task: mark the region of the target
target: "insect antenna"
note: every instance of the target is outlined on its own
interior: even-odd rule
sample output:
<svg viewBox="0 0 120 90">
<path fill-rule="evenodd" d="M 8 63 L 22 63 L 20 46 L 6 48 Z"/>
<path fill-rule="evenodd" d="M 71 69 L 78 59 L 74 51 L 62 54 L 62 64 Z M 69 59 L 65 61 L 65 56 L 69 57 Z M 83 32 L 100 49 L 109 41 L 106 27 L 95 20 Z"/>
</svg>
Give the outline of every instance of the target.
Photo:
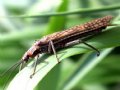
<svg viewBox="0 0 120 90">
<path fill-rule="evenodd" d="M 6 87 L 7 85 L 7 81 L 9 81 L 11 76 L 12 76 L 12 72 L 15 71 L 20 64 L 23 63 L 24 61 L 20 61 L 18 62 L 9 68 L 9 69 L 2 73 L 2 74 L 0 74 L 0 79 L 4 79 L 5 78 L 4 76 L 7 74 L 8 76 L 7 76 L 7 79 L 5 81 L 4 85 L 3 85 L 3 90 L 5 90 Z M 9 75 L 7 74 L 9 72 L 11 73 Z M 11 72 L 10 71 L 11 71 Z"/>
<path fill-rule="evenodd" d="M 16 63 L 7 70 L 1 74 L 0 75 L 0 79 L 2 77 L 8 72 L 13 69 L 13 72 L 15 67 L 17 68 L 20 64 L 24 62 L 25 61 L 19 61 Z"/>
</svg>

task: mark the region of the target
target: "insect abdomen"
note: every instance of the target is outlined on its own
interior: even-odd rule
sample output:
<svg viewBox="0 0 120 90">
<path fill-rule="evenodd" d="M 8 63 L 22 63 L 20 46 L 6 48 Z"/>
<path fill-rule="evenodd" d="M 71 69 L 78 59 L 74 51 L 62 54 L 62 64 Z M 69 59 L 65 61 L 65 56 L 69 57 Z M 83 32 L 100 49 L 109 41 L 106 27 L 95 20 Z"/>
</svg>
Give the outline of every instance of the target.
<svg viewBox="0 0 120 90">
<path fill-rule="evenodd" d="M 113 17 L 111 16 L 104 16 L 106 17 L 95 19 L 97 20 L 93 20 L 84 24 L 83 25 L 84 29 L 85 27 L 85 31 L 92 30 L 97 30 L 101 28 L 101 29 L 106 27 L 111 24 L 110 23 L 110 22 Z"/>
<path fill-rule="evenodd" d="M 96 34 L 100 32 L 104 29 L 109 25 L 110 25 L 110 22 L 112 18 L 112 16 L 104 16 L 106 17 L 95 19 L 97 20 L 93 20 L 89 22 L 82 25 L 78 25 L 62 32 L 55 36 L 59 36 L 57 38 L 61 36 L 59 35 L 64 35 L 63 37 L 58 39 L 59 40 L 54 41 L 54 43 L 58 44 L 55 46 L 57 46 L 61 43 L 65 44 L 75 40 L 78 39 L 86 38 L 86 37 Z M 66 34 L 63 33 L 69 33 L 65 35 Z"/>
</svg>

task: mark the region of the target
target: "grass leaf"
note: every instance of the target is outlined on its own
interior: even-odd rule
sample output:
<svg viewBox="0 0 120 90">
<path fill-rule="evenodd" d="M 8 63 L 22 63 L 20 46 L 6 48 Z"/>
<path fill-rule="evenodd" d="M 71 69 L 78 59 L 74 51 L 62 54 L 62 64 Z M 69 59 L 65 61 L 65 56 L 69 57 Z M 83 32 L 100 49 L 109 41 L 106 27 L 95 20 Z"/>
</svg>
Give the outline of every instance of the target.
<svg viewBox="0 0 120 90">
<path fill-rule="evenodd" d="M 48 72 L 50 72 L 51 68 L 52 70 L 55 65 L 61 65 L 59 64 L 58 64 L 56 59 L 54 55 L 47 56 L 45 55 L 46 56 L 43 55 L 40 60 L 40 62 L 37 67 L 36 74 L 32 77 L 34 78 L 30 79 L 30 74 L 31 76 L 33 66 L 33 62 L 32 62 L 26 67 L 15 76 L 15 77 L 11 82 L 8 87 L 8 90 L 13 90 L 17 89 L 22 90 L 28 89 L 26 90 L 33 90 L 41 80 L 45 77 Z M 120 31 L 120 27 L 113 27 L 115 28 L 110 28 L 110 29 L 102 33 L 87 41 L 87 43 L 88 43 L 94 46 L 99 49 L 108 48 L 118 46 L 120 45 L 120 34 L 119 36 Z M 58 57 L 59 55 L 60 60 L 62 60 L 71 56 L 78 54 L 84 53 L 92 50 L 86 46 L 82 44 L 78 44 L 80 45 L 76 45 L 70 48 L 61 50 L 62 51 L 58 52 Z M 44 59 L 44 63 L 41 63 L 41 61 L 43 61 Z M 45 57 L 46 59 L 42 58 Z M 19 84 L 17 83 L 22 82 Z M 51 80 L 52 82 L 52 79 Z"/>
</svg>

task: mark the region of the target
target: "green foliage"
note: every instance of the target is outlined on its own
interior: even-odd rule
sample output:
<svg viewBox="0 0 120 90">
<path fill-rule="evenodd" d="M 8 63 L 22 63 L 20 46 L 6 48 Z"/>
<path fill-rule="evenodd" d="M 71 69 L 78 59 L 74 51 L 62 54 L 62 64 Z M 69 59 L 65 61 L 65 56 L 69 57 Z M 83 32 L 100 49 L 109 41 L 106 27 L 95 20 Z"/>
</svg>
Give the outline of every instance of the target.
<svg viewBox="0 0 120 90">
<path fill-rule="evenodd" d="M 80 44 L 67 48 L 61 50 L 57 52 L 61 62 L 59 65 L 54 55 L 44 54 L 41 56 L 38 63 L 36 72 L 32 79 L 29 78 L 32 73 L 33 69 L 34 59 L 21 71 L 15 76 L 10 77 L 10 82 L 7 89 L 10 90 L 39 90 L 97 90 L 117 90 L 115 87 L 119 85 L 120 77 L 120 70 L 119 61 L 120 47 L 119 49 L 120 43 L 120 16 L 118 11 L 120 8 L 120 1 L 116 0 L 117 2 L 113 0 L 109 1 L 101 0 L 93 0 L 95 1 L 89 0 L 57 0 L 59 1 L 51 0 L 39 0 L 31 4 L 28 4 L 32 2 L 29 0 L 24 7 L 24 5 L 13 6 L 6 3 L 6 5 L 9 11 L 9 15 L 7 15 L 8 11 L 3 8 L 3 13 L 1 10 L 1 14 L 0 37 L 0 72 L 3 72 L 13 64 L 21 59 L 22 56 L 25 52 L 32 44 L 36 40 L 40 39 L 42 36 L 71 27 L 75 25 L 84 23 L 92 19 L 104 16 L 109 14 L 114 16 L 113 24 L 118 24 L 118 26 L 113 26 L 108 28 L 103 32 L 98 35 L 96 35 L 86 41 L 86 42 L 95 47 L 101 51 L 101 56 L 97 57 L 94 51 L 90 48 L 82 44 Z M 0 77 L 0 87 L 2 90 L 5 83 L 9 81 L 5 81 L 9 76 L 10 72 L 3 77 Z M 15 70 L 13 73 L 14 75 L 19 70 Z"/>
</svg>

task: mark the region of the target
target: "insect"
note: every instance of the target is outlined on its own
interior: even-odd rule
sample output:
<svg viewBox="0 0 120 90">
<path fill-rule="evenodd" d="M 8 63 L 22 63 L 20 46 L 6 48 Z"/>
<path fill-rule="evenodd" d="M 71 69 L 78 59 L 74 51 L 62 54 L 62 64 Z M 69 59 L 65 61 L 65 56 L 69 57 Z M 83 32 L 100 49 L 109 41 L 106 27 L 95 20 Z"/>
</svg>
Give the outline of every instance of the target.
<svg viewBox="0 0 120 90">
<path fill-rule="evenodd" d="M 107 16 L 93 20 L 84 24 L 75 26 L 71 28 L 60 32 L 56 32 L 52 34 L 45 36 L 39 40 L 35 42 L 32 46 L 23 56 L 21 60 L 22 61 L 20 61 L 15 65 L 21 65 L 21 69 L 23 67 L 24 63 L 27 63 L 30 58 L 35 58 L 36 56 L 38 60 L 39 54 L 46 53 L 54 53 L 59 64 L 59 59 L 57 55 L 56 50 L 72 45 L 74 45 L 78 43 L 82 43 L 86 45 L 96 51 L 98 55 L 100 54 L 99 50 L 98 50 L 94 47 L 85 42 L 84 39 L 85 39 L 91 36 L 99 33 L 108 26 L 111 26 L 110 20 L 111 21 L 113 17 L 109 15 L 110 16 Z M 33 74 L 32 73 L 31 78 L 35 73 L 36 68 L 37 64 L 35 63 Z"/>
</svg>

